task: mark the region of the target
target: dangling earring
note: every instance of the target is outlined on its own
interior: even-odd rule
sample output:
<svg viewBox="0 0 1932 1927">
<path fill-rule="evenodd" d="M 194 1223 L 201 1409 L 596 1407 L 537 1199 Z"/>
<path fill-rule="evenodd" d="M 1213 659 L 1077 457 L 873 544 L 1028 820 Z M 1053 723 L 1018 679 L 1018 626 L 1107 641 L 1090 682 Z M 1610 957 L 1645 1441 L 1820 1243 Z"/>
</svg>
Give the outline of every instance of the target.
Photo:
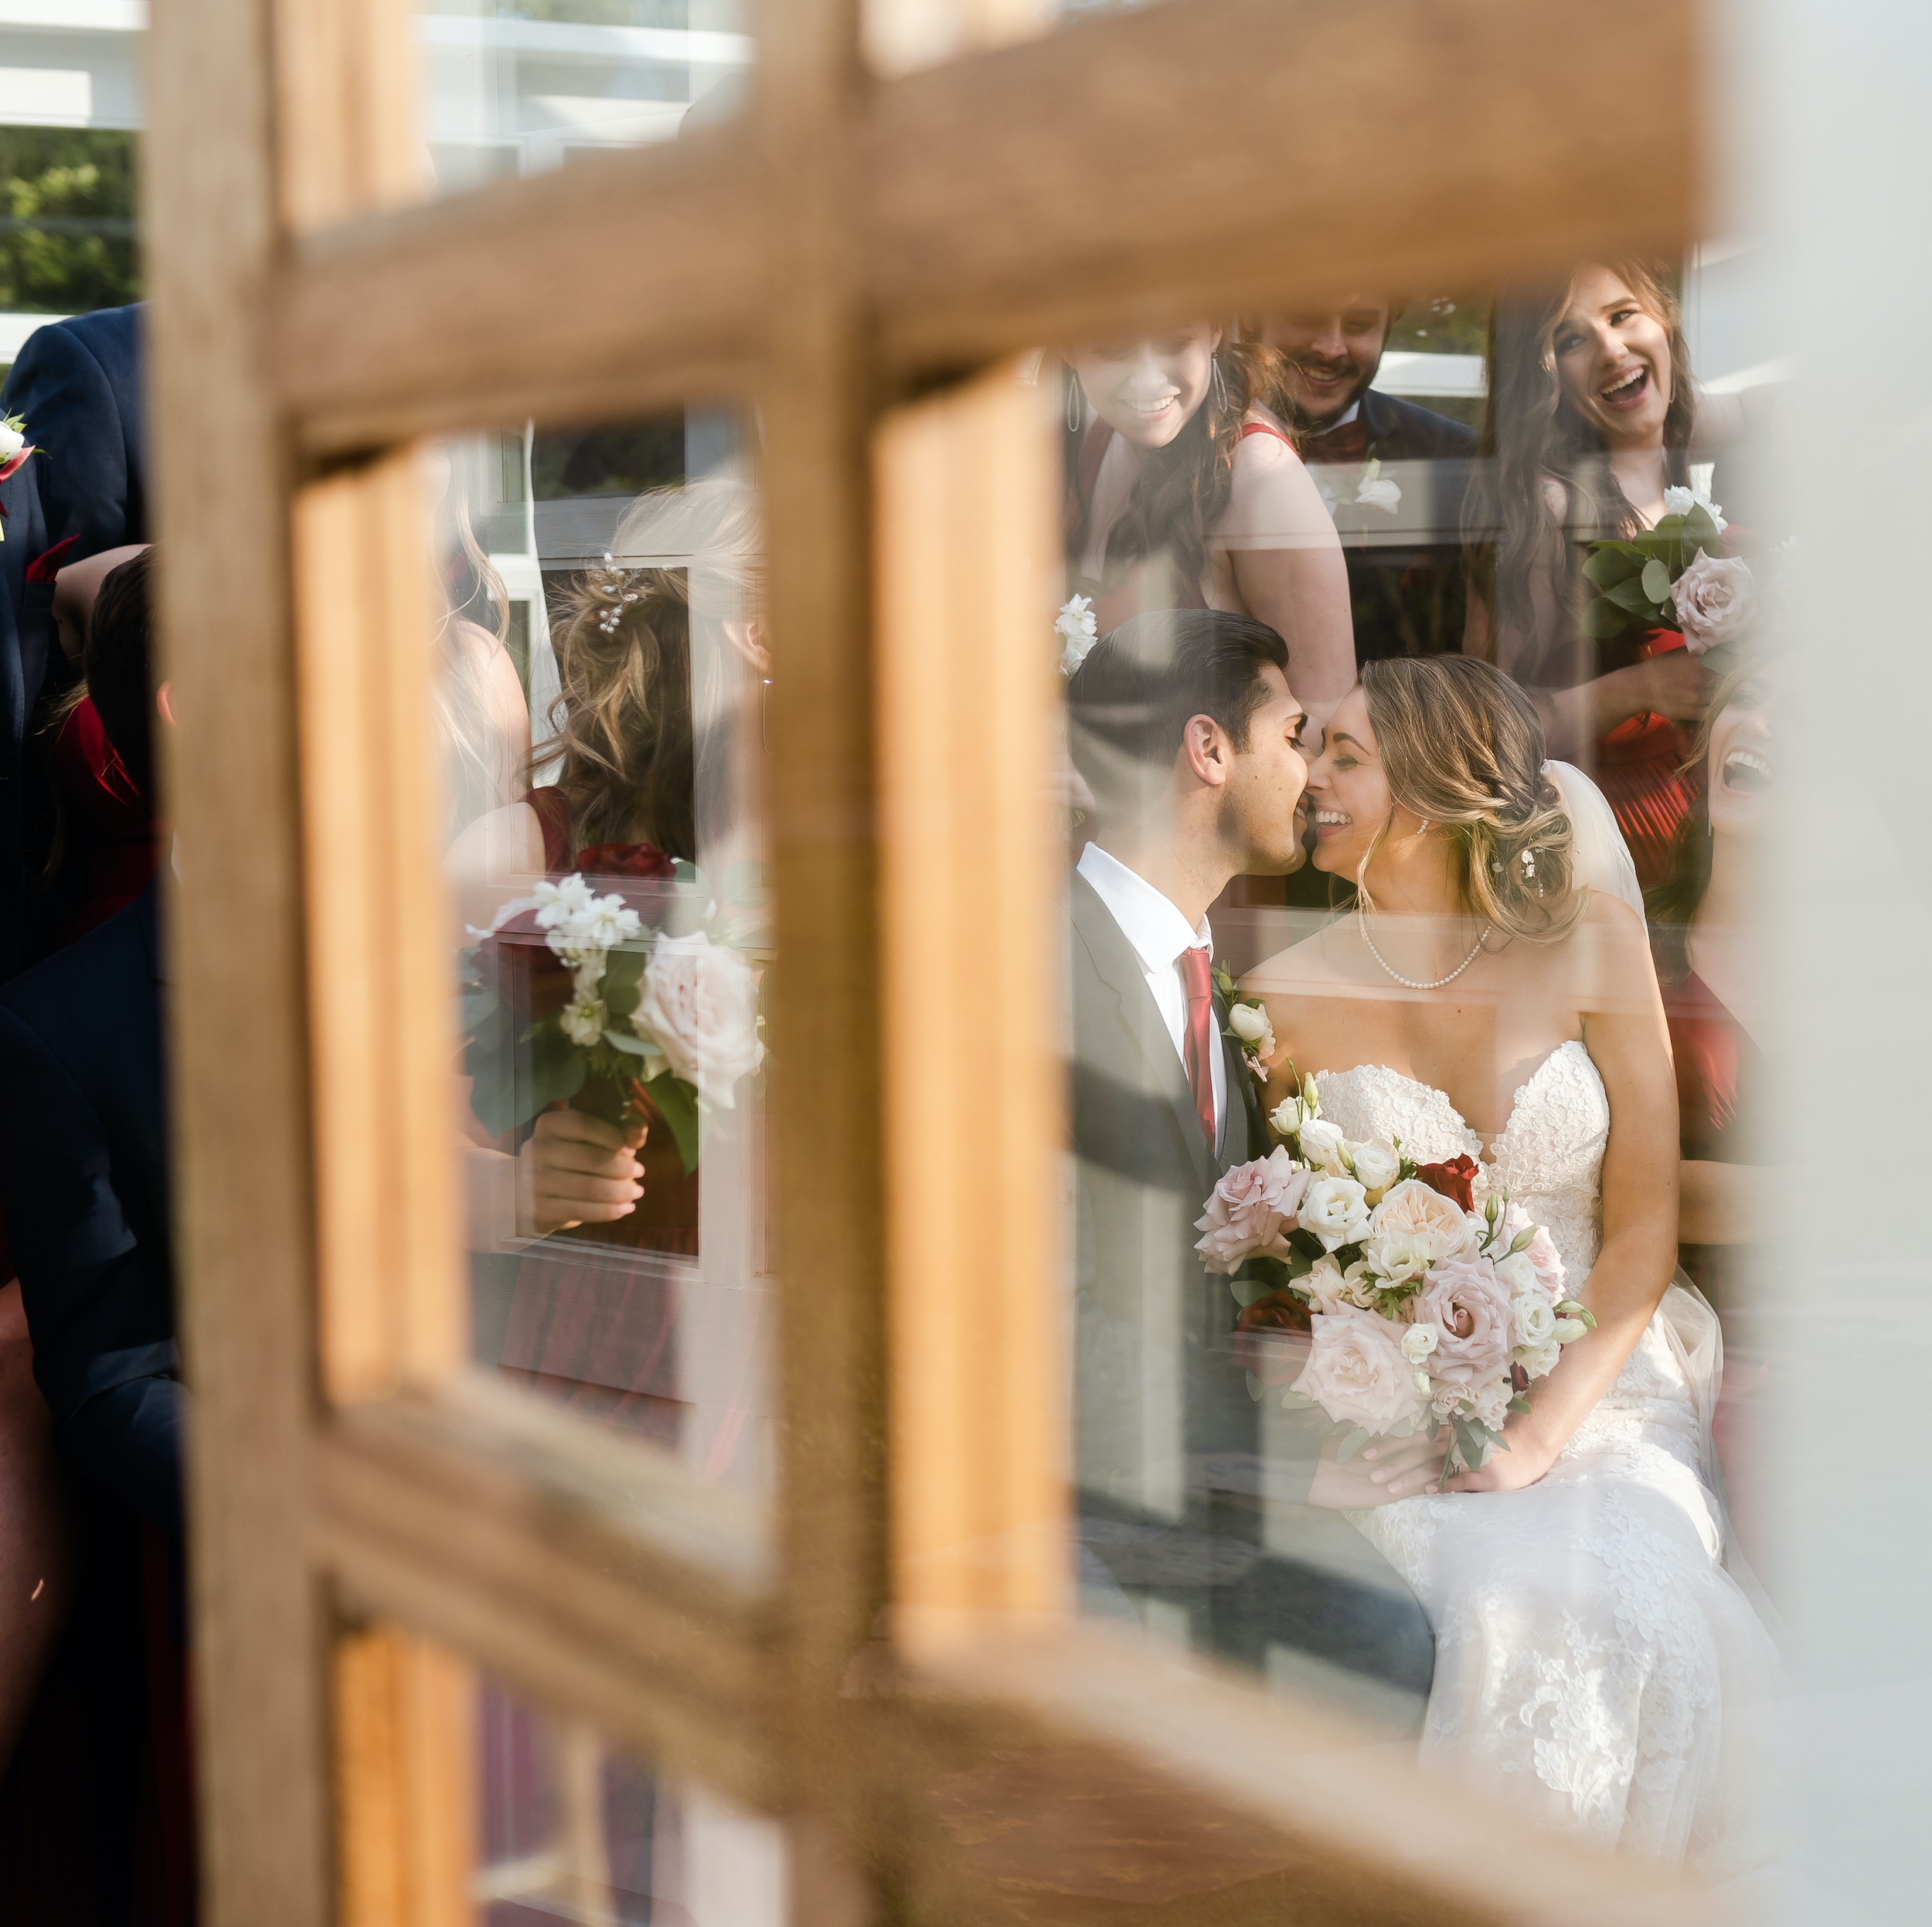
<svg viewBox="0 0 1932 1927">
<path fill-rule="evenodd" d="M 1217 413 L 1226 414 L 1230 407 L 1228 393 L 1217 357 L 1211 355 L 1210 363 Z"/>
<path fill-rule="evenodd" d="M 1078 434 L 1084 426 L 1085 412 L 1085 399 L 1083 388 L 1077 375 L 1070 376 L 1068 387 L 1066 413 L 1066 426 L 1070 434 Z"/>
<path fill-rule="evenodd" d="M 1419 828 L 1416 834 L 1418 837 L 1427 834 L 1431 826 L 1430 820 L 1424 819 L 1420 821 Z"/>
</svg>

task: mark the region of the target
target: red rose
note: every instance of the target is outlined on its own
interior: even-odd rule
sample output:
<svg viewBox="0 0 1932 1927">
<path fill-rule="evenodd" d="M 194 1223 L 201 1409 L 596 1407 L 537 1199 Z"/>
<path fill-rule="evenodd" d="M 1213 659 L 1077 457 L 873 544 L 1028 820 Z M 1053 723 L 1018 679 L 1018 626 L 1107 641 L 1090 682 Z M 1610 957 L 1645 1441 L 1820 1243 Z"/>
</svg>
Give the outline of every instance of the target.
<svg viewBox="0 0 1932 1927">
<path fill-rule="evenodd" d="M 1236 1355 L 1248 1372 L 1263 1385 L 1287 1385 L 1299 1377 L 1308 1361 L 1311 1331 L 1309 1310 L 1301 1301 L 1278 1292 L 1242 1309 L 1236 1325 Z"/>
<path fill-rule="evenodd" d="M 1451 1200 L 1465 1212 L 1473 1211 L 1473 1185 L 1480 1167 L 1466 1152 L 1444 1163 L 1418 1165 L 1415 1176 L 1438 1194 Z"/>
<path fill-rule="evenodd" d="M 572 868 L 584 875 L 642 879 L 672 879 L 675 873 L 675 860 L 658 848 L 648 843 L 608 843 L 585 848 L 577 855 Z"/>
</svg>

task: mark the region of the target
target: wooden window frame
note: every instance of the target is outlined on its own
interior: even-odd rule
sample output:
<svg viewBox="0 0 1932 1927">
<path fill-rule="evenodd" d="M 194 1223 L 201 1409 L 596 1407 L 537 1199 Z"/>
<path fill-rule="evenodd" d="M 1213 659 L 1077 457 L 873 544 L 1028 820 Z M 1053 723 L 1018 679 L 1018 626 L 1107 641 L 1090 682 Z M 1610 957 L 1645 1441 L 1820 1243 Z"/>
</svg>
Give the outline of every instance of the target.
<svg viewBox="0 0 1932 1927">
<path fill-rule="evenodd" d="M 1508 1828 L 1480 1801 L 1363 1760 L 1335 1721 L 1178 1657 L 1168 1668 L 1067 1617 L 1051 1562 L 1018 1554 L 991 1589 L 923 1559 L 919 1521 L 934 1515 L 1025 1536 L 1056 1491 L 1047 1166 L 1056 1110 L 1050 1041 L 930 998 L 959 1167 L 924 1221 L 932 1246 L 985 1244 L 992 1197 L 1007 1289 L 964 1398 L 941 1304 L 903 1290 L 913 1247 L 893 1229 L 915 1092 L 902 1040 L 979 886 L 998 891 L 1009 947 L 988 967 L 1011 995 L 1046 980 L 1047 855 L 1013 798 L 1045 770 L 1049 694 L 1025 611 L 1036 519 L 971 508 L 944 535 L 944 461 L 975 461 L 1037 507 L 1043 438 L 1002 360 L 1033 345 L 1371 287 L 1475 285 L 1556 271 L 1581 255 L 1681 249 L 1699 233 L 1706 121 L 1695 18 L 1672 0 L 1633 0 L 1614 34 L 1564 0 L 1174 0 L 886 80 L 866 71 L 857 0 L 767 0 L 750 107 L 737 122 L 448 202 L 415 206 L 410 23 L 403 0 L 168 0 L 148 36 L 151 413 L 164 662 L 179 695 L 165 777 L 183 858 L 167 910 L 183 1340 L 196 1398 L 189 1492 L 207 1918 L 221 1925 L 460 1918 L 447 1677 L 364 1646 L 332 1667 L 343 1627 L 393 1622 L 751 1805 L 788 1817 L 798 1922 L 1023 1918 L 1025 1909 L 934 1819 L 934 1789 L 1024 1755 L 1067 1793 L 1127 1787 L 1160 1804 L 1206 1865 L 1230 1828 L 1277 1871 L 1160 1919 L 1345 1920 L 1701 1920 L 1706 1903 L 1684 1883 Z M 447 1069 L 427 797 L 407 447 L 417 437 L 524 420 L 602 420 L 702 396 L 755 403 L 763 413 L 770 616 L 786 675 L 770 705 L 768 810 L 779 949 L 771 1018 L 783 1305 L 780 1493 L 772 1520 L 722 1508 L 678 1468 L 465 1376 L 437 1092 Z M 920 628 L 922 573 L 985 581 L 955 648 Z M 940 883 L 917 860 L 971 833 L 999 859 Z M 808 1082 L 786 1071 L 792 1040 L 824 1037 Z M 1001 1089 L 959 1074 L 978 1048 L 1000 1057 Z M 1011 726 L 998 753 L 957 713 Z M 389 1800 L 389 1844 L 357 1801 Z"/>
</svg>

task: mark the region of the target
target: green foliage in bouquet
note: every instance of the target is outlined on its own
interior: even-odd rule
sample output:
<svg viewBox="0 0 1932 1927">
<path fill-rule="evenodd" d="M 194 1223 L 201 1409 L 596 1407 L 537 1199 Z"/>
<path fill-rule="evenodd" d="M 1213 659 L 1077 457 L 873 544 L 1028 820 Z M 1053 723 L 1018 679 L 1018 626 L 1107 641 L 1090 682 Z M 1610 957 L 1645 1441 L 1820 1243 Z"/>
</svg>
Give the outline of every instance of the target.
<svg viewBox="0 0 1932 1927">
<path fill-rule="evenodd" d="M 1646 629 L 1682 627 L 1672 598 L 1672 586 L 1700 552 L 1717 559 L 1722 554 L 1719 526 L 1709 511 L 1699 504 L 1682 512 L 1667 514 L 1653 528 L 1631 538 L 1594 541 L 1581 572 L 1594 591 L 1582 613 L 1584 634 L 1595 640 L 1612 639 L 1635 624 Z"/>
</svg>

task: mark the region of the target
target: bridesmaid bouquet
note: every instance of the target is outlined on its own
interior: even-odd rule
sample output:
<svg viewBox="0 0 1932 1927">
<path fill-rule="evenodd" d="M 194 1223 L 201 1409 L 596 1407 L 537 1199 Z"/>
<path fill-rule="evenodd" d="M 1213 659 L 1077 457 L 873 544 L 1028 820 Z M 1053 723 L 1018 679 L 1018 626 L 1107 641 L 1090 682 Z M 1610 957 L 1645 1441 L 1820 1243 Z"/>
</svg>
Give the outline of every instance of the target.
<svg viewBox="0 0 1932 1927">
<path fill-rule="evenodd" d="M 1475 1202 L 1479 1166 L 1465 1154 L 1444 1164 L 1416 1165 L 1393 1138 L 1352 1143 L 1322 1116 L 1311 1078 L 1270 1116 L 1280 1143 L 1270 1155 L 1230 1170 L 1208 1200 L 1196 1248 L 1208 1271 L 1230 1276 L 1254 1399 L 1289 1377 L 1273 1354 L 1290 1350 L 1300 1371 L 1281 1395 L 1284 1408 L 1318 1406 L 1344 1433 L 1336 1456 L 1344 1462 L 1376 1438 L 1401 1439 L 1447 1424 L 1452 1436 L 1444 1475 L 1481 1466 L 1502 1438 L 1509 1412 L 1529 1411 L 1529 1389 L 1595 1321 L 1586 1307 L 1564 1294 L 1565 1269 L 1548 1232 L 1498 1191 Z M 1307 1351 L 1271 1344 L 1270 1335 L 1306 1331 Z"/>
<path fill-rule="evenodd" d="M 475 1079 L 472 1103 L 485 1127 L 498 1133 L 524 1125 L 560 1098 L 620 1125 L 631 1114 L 653 1110 L 671 1129 L 687 1174 L 698 1164 L 700 1106 L 733 1107 L 738 1085 L 764 1059 L 755 978 L 740 952 L 702 930 L 677 936 L 650 930 L 620 894 L 595 895 L 580 873 L 538 884 L 533 898 L 509 906 L 485 940 L 464 955 L 465 1068 Z M 515 960 L 528 965 L 527 987 L 520 995 L 505 980 Z M 505 1028 L 506 1011 L 525 1020 Z"/>
<path fill-rule="evenodd" d="M 1665 513 L 1653 528 L 1631 538 L 1594 541 L 1581 572 L 1594 593 L 1582 613 L 1584 634 L 1598 641 L 1614 637 L 1633 625 L 1681 634 L 1683 647 L 1694 654 L 1740 638 L 1758 614 L 1760 590 L 1748 562 L 1728 549 L 1723 538 L 1729 525 L 1719 507 L 1702 491 L 1675 486 L 1665 490 Z"/>
</svg>

